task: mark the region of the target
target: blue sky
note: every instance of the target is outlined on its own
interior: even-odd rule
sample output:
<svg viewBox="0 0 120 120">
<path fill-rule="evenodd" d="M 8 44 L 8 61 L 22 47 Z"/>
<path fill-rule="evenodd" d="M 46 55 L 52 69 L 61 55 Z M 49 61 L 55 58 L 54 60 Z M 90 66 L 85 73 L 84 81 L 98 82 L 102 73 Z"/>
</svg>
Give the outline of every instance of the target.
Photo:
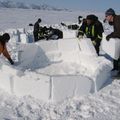
<svg viewBox="0 0 120 120">
<path fill-rule="evenodd" d="M 104 11 L 109 8 L 111 7 L 112 8 L 119 13 L 120 13 L 120 0 L 12 0 L 15 1 L 22 1 L 20 2 L 24 1 L 26 3 L 36 3 L 40 4 L 40 3 L 42 4 L 43 3 L 53 6 L 61 8 L 75 9 L 84 10 L 100 11 Z"/>
</svg>

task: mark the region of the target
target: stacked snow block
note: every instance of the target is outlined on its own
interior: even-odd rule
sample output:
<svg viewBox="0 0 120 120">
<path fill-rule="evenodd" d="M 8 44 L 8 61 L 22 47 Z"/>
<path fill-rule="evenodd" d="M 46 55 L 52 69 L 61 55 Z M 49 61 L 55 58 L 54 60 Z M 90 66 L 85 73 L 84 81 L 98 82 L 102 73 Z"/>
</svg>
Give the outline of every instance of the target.
<svg viewBox="0 0 120 120">
<path fill-rule="evenodd" d="M 81 54 L 81 50 L 79 48 L 77 39 L 59 39 L 61 40 L 53 41 L 42 41 L 38 42 L 35 44 L 24 44 L 20 54 L 20 63 L 18 67 L 22 69 L 27 70 L 23 75 L 20 75 L 20 70 L 19 72 L 16 68 L 13 75 L 11 76 L 10 77 L 11 73 L 12 72 L 8 71 L 4 74 L 5 78 L 0 74 L 1 82 L 0 86 L 8 91 L 8 92 L 13 93 L 18 96 L 22 96 L 29 95 L 36 98 L 41 100 L 48 101 L 60 102 L 65 99 L 67 98 L 74 97 L 78 97 L 84 94 L 94 93 L 95 92 L 99 90 L 104 84 L 107 80 L 109 76 L 109 74 L 112 68 L 111 67 L 111 63 L 108 61 L 103 57 L 93 57 L 93 59 L 86 55 Z M 59 74 L 59 72 L 54 74 L 54 73 L 40 72 L 41 68 L 43 70 L 49 67 L 51 67 L 51 65 L 55 64 L 59 65 L 61 63 L 69 63 L 81 65 L 85 68 L 85 71 L 81 72 L 81 74 L 67 74 L 67 73 L 63 75 Z M 2 66 L 2 70 L 4 68 L 1 72 L 7 70 L 3 67 Z M 10 68 L 9 70 L 11 69 L 12 70 L 14 68 Z M 38 71 L 35 69 L 39 69 Z"/>
</svg>

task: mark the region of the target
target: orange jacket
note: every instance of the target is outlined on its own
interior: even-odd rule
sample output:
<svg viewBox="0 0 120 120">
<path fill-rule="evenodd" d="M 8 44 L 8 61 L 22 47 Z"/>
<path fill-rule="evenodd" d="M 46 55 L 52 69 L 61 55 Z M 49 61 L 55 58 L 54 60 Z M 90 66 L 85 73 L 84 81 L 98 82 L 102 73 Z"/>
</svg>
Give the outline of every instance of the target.
<svg viewBox="0 0 120 120">
<path fill-rule="evenodd" d="M 7 59 L 11 58 L 8 52 L 6 47 L 6 43 L 5 43 L 4 47 L 0 41 L 0 55 L 2 53 Z"/>
</svg>

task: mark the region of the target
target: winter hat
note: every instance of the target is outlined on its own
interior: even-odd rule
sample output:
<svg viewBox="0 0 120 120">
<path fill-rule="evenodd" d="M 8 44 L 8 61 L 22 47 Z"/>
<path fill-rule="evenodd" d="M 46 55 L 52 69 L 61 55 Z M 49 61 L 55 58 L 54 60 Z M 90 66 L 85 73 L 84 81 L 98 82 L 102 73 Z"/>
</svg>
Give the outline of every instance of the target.
<svg viewBox="0 0 120 120">
<path fill-rule="evenodd" d="M 42 21 L 40 17 L 38 20 L 39 23 Z"/>
<path fill-rule="evenodd" d="M 109 8 L 105 13 L 106 16 L 113 15 L 115 15 L 115 11 L 111 8 Z"/>
<path fill-rule="evenodd" d="M 82 18 L 82 16 L 78 16 L 78 19 Z"/>
<path fill-rule="evenodd" d="M 4 33 L 2 37 L 3 41 L 8 42 L 10 39 L 10 35 L 8 33 Z"/>
<path fill-rule="evenodd" d="M 94 21 L 97 21 L 98 19 L 98 17 L 92 14 L 90 16 L 89 14 L 86 18 L 86 19 Z"/>
</svg>

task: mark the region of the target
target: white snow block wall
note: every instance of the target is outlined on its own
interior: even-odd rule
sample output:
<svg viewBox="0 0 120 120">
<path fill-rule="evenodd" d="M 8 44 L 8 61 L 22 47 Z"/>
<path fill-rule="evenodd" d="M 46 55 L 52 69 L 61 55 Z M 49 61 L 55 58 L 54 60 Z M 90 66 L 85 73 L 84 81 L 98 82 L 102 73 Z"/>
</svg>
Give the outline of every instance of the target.
<svg viewBox="0 0 120 120">
<path fill-rule="evenodd" d="M 29 95 L 37 99 L 43 100 L 44 101 L 48 101 L 50 98 L 50 93 L 51 95 L 50 91 L 51 93 L 50 89 L 51 85 L 50 87 L 50 77 L 45 75 L 39 74 L 40 75 L 36 74 L 36 76 L 40 76 L 37 78 L 33 76 L 35 75 L 31 76 L 33 75 L 27 76 L 25 76 L 18 79 L 14 80 L 14 94 L 20 97 L 27 95 Z M 26 77 L 26 79 L 23 78 Z M 31 79 L 32 78 L 34 79 Z"/>
<path fill-rule="evenodd" d="M 62 76 L 63 75 L 59 76 L 53 76 L 52 79 L 52 92 L 51 90 L 52 97 L 51 95 L 51 100 L 55 102 L 59 102 L 67 98 L 80 96 L 85 94 L 92 93 L 94 90 L 93 85 L 93 81 L 88 78 L 84 76 L 78 75 L 79 76 L 75 75 L 66 75 Z"/>
<path fill-rule="evenodd" d="M 11 69 L 8 72 L 3 74 L 4 76 L 0 74 L 1 82 L 0 86 L 9 92 L 14 94 L 20 96 L 30 95 L 36 98 L 41 100 L 48 101 L 50 100 L 55 102 L 59 102 L 67 98 L 72 97 L 81 96 L 81 95 L 95 92 L 99 90 L 107 80 L 109 74 L 111 69 L 113 69 L 109 66 L 111 65 L 105 58 L 97 57 L 91 57 L 87 56 L 86 54 L 84 58 L 83 54 L 81 57 L 81 52 L 78 45 L 78 40 L 76 39 L 61 39 L 56 41 L 52 40 L 48 41 L 41 41 L 35 44 L 26 44 L 22 45 L 20 52 L 20 59 L 18 67 L 28 71 L 25 72 L 25 74 L 19 77 L 18 73 L 21 72 L 14 68 L 14 73 L 12 70 L 13 69 L 2 66 L 0 73 L 2 73 L 7 70 L 5 69 Z M 81 72 L 84 74 L 74 74 L 70 75 L 64 74 L 66 75 L 52 74 L 46 73 L 35 72 L 36 69 L 43 69 L 55 63 L 55 64 L 59 64 L 61 62 L 77 63 L 81 65 L 85 68 L 85 71 Z M 34 71 L 34 72 L 28 70 L 30 69 Z M 55 61 L 59 61 L 58 63 Z"/>
<path fill-rule="evenodd" d="M 6 90 L 7 92 L 12 93 L 13 93 L 14 89 L 13 91 L 14 77 L 16 76 L 17 72 L 15 69 L 7 65 L 2 65 L 0 71 L 0 88 L 2 88 Z"/>
<path fill-rule="evenodd" d="M 63 39 L 62 41 L 62 39 L 58 41 L 58 48 L 61 53 L 61 59 L 65 62 L 74 62 L 79 63 L 80 62 L 79 57 L 80 50 L 78 44 L 78 42 L 76 38 L 72 38 L 70 39 Z"/>
<path fill-rule="evenodd" d="M 63 38 L 66 38 L 64 39 L 69 38 L 76 38 L 77 34 L 77 31 L 73 30 L 62 30 L 63 32 Z"/>
<path fill-rule="evenodd" d="M 105 38 L 105 35 L 102 41 L 102 45 L 101 43 L 102 50 L 114 59 L 118 60 L 117 59 L 119 58 L 120 54 L 120 39 L 115 38 L 117 39 L 114 38 L 111 38 L 108 42 Z"/>
<path fill-rule="evenodd" d="M 48 58 L 43 50 L 44 49 L 42 49 L 38 46 L 34 44 L 27 44 L 29 45 L 24 45 L 19 52 L 18 56 L 20 61 L 19 62 L 19 67 L 25 69 L 32 69 L 32 70 L 43 67 L 47 66 L 49 63 L 50 62 Z"/>
</svg>

